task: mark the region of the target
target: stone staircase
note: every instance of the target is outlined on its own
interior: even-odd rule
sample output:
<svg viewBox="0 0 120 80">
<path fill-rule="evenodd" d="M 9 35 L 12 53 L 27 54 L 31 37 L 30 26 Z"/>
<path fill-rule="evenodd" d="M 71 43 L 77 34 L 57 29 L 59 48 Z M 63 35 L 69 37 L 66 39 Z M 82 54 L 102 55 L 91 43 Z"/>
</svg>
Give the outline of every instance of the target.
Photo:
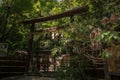
<svg viewBox="0 0 120 80">
<path fill-rule="evenodd" d="M 4 56 L 0 56 L 0 78 L 12 76 L 22 75 L 25 74 L 26 70 L 27 70 L 26 61 L 27 60 L 23 60 L 11 59 L 8 57 Z"/>
</svg>

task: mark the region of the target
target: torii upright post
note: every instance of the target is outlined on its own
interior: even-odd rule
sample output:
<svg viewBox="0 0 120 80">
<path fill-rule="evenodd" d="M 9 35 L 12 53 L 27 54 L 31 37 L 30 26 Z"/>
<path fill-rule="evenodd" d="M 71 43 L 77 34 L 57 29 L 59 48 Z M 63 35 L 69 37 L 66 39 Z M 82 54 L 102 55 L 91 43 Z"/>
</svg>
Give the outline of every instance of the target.
<svg viewBox="0 0 120 80">
<path fill-rule="evenodd" d="M 30 29 L 29 41 L 28 46 L 28 54 L 29 52 L 28 56 L 29 54 L 28 59 L 28 70 L 32 70 L 32 58 L 33 50 L 32 52 L 33 46 L 33 41 L 34 35 L 30 33 L 34 32 L 35 27 L 35 23 L 32 23 Z"/>
<path fill-rule="evenodd" d="M 74 21 L 74 16 L 72 16 L 74 15 L 70 16 L 70 23 L 73 23 Z"/>
</svg>

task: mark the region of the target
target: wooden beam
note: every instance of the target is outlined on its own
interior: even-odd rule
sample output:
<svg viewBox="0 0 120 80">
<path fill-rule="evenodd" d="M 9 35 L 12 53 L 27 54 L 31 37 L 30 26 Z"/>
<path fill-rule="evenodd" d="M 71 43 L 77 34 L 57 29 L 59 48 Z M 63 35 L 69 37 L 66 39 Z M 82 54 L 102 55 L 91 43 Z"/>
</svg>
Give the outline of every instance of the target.
<svg viewBox="0 0 120 80">
<path fill-rule="evenodd" d="M 82 7 L 75 8 L 71 10 L 58 14 L 45 17 L 40 17 L 42 18 L 34 19 L 21 22 L 24 24 L 28 24 L 42 22 L 54 20 L 65 17 L 69 17 L 74 15 L 80 13 L 88 11 L 89 7 L 86 5 Z"/>
<path fill-rule="evenodd" d="M 31 32 L 31 34 L 39 34 L 45 32 L 54 32 L 58 30 L 62 29 L 66 26 L 69 26 L 67 25 L 63 26 L 60 26 L 49 28 L 42 29 Z"/>
</svg>

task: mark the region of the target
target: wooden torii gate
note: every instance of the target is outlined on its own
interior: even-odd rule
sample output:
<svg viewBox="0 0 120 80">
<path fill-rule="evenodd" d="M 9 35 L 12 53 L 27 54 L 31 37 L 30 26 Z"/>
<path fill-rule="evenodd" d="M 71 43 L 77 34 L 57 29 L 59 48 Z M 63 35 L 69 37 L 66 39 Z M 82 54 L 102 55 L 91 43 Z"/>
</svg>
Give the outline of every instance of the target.
<svg viewBox="0 0 120 80">
<path fill-rule="evenodd" d="M 22 22 L 24 24 L 31 24 L 30 30 L 29 43 L 28 48 L 29 50 L 28 51 L 29 55 L 28 58 L 29 56 L 28 61 L 28 70 L 30 68 L 30 64 L 32 56 L 33 43 L 34 35 L 35 34 L 37 33 L 38 35 L 38 33 L 51 30 L 52 32 L 52 30 L 56 30 L 61 28 L 64 26 L 58 27 L 47 29 L 39 30 L 35 30 L 35 24 L 38 23 L 49 21 L 50 21 L 62 18 L 66 17 L 70 17 L 70 22 L 73 22 L 74 21 L 73 17 L 74 15 L 82 13 L 88 11 L 89 7 L 86 5 L 84 6 L 75 8 L 71 10 L 69 10 L 65 12 L 58 14 L 49 16 L 43 17 L 36 19 L 27 20 Z"/>
</svg>

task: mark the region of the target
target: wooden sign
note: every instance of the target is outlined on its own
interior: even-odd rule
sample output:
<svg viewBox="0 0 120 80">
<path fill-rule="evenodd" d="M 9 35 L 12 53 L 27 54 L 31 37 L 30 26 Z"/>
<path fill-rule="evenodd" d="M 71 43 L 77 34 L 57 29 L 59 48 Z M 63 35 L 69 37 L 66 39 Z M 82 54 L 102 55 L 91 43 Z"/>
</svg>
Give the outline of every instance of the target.
<svg viewBox="0 0 120 80">
<path fill-rule="evenodd" d="M 8 43 L 0 43 L 0 56 L 5 55 L 7 54 L 8 50 Z"/>
</svg>

